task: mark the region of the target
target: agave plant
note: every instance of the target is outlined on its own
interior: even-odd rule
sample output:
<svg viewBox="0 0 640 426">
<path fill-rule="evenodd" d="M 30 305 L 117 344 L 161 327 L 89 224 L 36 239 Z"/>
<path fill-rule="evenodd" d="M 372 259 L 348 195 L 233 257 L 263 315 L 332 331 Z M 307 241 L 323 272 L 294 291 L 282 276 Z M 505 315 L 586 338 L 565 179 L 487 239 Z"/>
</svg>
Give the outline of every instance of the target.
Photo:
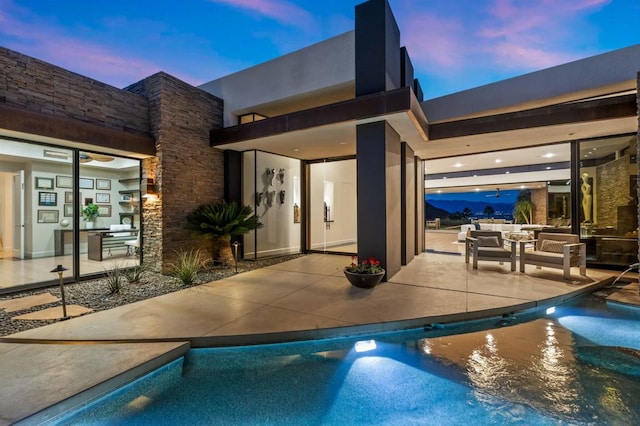
<svg viewBox="0 0 640 426">
<path fill-rule="evenodd" d="M 257 217 L 250 206 L 241 206 L 234 202 L 229 203 L 224 202 L 218 203 L 214 203 L 202 205 L 187 216 L 187 227 L 212 239 L 213 243 L 213 255 L 214 259 L 228 265 L 233 263 L 233 256 L 230 241 L 232 235 L 240 235 L 245 234 L 262 226 Z"/>
</svg>

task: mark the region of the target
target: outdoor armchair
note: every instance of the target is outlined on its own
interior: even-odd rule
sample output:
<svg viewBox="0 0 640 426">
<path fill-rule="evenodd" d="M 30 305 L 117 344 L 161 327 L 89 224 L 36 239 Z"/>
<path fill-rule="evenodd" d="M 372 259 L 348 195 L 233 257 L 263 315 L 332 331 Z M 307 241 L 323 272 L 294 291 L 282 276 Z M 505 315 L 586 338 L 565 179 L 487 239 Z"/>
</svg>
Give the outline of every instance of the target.
<svg viewBox="0 0 640 426">
<path fill-rule="evenodd" d="M 525 244 L 532 241 L 520 241 L 520 272 L 524 273 L 526 264 L 536 265 L 539 267 L 549 267 L 563 270 L 563 279 L 570 280 L 570 267 L 579 266 L 580 270 L 580 275 L 586 275 L 586 247 L 584 243 L 580 243 L 579 236 L 574 234 L 550 233 L 545 233 L 541 232 L 535 241 L 534 251 L 525 251 Z"/>
<path fill-rule="evenodd" d="M 488 261 L 509 262 L 511 266 L 511 271 L 516 271 L 516 242 L 508 240 L 510 246 L 510 250 L 504 248 L 504 241 L 501 231 L 492 231 L 472 230 L 469 237 L 466 237 L 465 250 L 465 262 L 469 263 L 470 257 L 474 258 L 472 262 L 473 269 L 477 269 L 479 260 Z"/>
</svg>

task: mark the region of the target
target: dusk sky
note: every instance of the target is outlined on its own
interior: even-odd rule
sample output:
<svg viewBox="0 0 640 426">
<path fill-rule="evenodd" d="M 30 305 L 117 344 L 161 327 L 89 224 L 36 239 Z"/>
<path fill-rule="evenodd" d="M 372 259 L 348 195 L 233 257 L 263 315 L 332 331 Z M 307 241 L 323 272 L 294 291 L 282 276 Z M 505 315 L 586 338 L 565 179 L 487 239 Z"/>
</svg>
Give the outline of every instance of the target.
<svg viewBox="0 0 640 426">
<path fill-rule="evenodd" d="M 200 84 L 293 51 L 353 29 L 354 25 L 354 6 L 363 0 L 93 0 L 0 0 L 0 46 L 15 50 L 120 88 L 127 86 L 158 71 L 164 71 L 194 85 Z M 401 30 L 401 41 L 408 49 L 427 99 L 640 43 L 640 0 L 389 0 Z"/>
</svg>

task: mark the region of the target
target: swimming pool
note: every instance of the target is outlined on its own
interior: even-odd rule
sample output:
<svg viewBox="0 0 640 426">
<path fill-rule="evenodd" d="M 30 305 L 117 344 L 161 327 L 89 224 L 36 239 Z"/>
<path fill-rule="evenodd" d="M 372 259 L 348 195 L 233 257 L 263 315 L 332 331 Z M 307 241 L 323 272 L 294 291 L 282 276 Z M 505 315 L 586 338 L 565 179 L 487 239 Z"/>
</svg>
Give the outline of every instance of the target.
<svg viewBox="0 0 640 426">
<path fill-rule="evenodd" d="M 63 424 L 154 424 L 294 424 L 298 425 L 417 424 L 451 425 L 462 424 L 640 424 L 640 309 L 606 305 L 601 299 L 592 296 L 557 308 L 555 313 L 513 325 L 448 336 L 433 337 L 445 330 L 396 332 L 358 340 L 340 339 L 238 348 L 191 350 L 185 357 L 126 387 L 78 413 L 59 422 Z"/>
</svg>

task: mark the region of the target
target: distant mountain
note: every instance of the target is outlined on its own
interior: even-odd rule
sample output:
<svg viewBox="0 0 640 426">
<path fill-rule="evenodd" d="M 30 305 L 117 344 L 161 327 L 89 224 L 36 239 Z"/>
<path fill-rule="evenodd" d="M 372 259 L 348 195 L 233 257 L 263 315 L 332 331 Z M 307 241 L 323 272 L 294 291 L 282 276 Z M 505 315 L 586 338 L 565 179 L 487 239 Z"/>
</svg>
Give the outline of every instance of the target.
<svg viewBox="0 0 640 426">
<path fill-rule="evenodd" d="M 426 220 L 432 220 L 438 217 L 440 218 L 447 217 L 450 213 L 445 210 L 441 209 L 434 206 L 428 202 L 425 201 L 425 214 Z"/>
<path fill-rule="evenodd" d="M 514 203 L 503 203 L 488 201 L 487 202 L 481 201 L 451 200 L 429 200 L 426 205 L 431 205 L 432 208 L 446 212 L 445 214 L 463 210 L 466 207 L 470 209 L 474 214 L 474 216 L 484 216 L 484 210 L 488 205 L 492 206 L 495 211 L 494 216 L 504 215 L 508 215 L 512 213 L 514 207 Z"/>
</svg>

